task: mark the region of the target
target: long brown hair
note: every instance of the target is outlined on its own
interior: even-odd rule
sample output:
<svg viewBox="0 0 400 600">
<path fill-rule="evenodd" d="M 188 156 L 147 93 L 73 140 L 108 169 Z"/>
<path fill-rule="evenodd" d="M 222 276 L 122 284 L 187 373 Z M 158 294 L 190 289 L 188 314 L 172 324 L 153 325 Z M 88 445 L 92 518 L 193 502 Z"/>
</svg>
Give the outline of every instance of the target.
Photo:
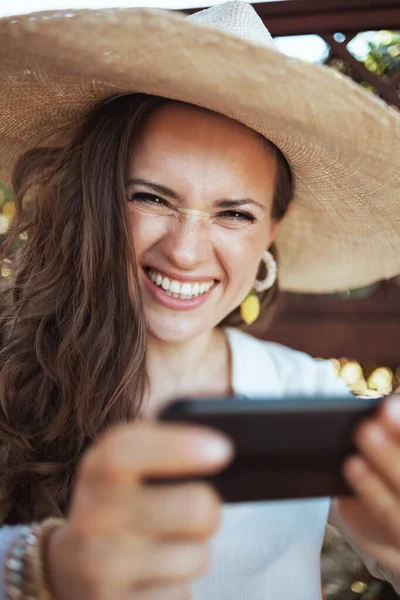
<svg viewBox="0 0 400 600">
<path fill-rule="evenodd" d="M 125 183 L 132 145 L 152 114 L 168 100 L 138 93 L 102 102 L 87 113 L 72 130 L 65 131 L 65 143 L 59 147 L 38 147 L 24 154 L 15 165 L 12 181 L 17 211 L 0 258 L 11 257 L 15 263 L 15 273 L 8 288 L 2 292 L 0 310 L 0 518 L 3 523 L 21 523 L 66 513 L 78 461 L 84 451 L 109 425 L 132 420 L 138 415 L 146 381 L 145 364 L 146 328 L 142 314 L 141 300 L 133 246 L 127 223 Z M 290 169 L 282 154 L 276 149 L 279 166 L 273 217 L 282 218 L 291 200 L 293 188 Z M 27 237 L 17 256 L 13 256 L 14 244 L 22 233 Z M 269 304 L 277 292 L 277 285 L 263 303 Z M 237 323 L 237 314 L 232 314 L 226 322 Z"/>
</svg>

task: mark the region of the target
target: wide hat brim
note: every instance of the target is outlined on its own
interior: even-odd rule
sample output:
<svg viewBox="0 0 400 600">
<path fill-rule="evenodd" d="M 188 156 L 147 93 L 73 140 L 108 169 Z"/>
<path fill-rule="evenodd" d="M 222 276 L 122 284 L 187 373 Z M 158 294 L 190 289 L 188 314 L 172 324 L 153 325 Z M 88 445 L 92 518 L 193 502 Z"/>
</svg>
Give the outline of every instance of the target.
<svg viewBox="0 0 400 600">
<path fill-rule="evenodd" d="M 400 274 L 400 114 L 356 84 L 327 67 L 294 60 L 277 51 L 188 20 L 178 13 L 145 9 L 111 9 L 97 11 L 57 11 L 0 19 L 0 179 L 9 183 L 13 164 L 20 153 L 36 145 L 46 136 L 59 144 L 55 132 L 100 99 L 126 92 L 145 92 L 199 105 L 233 118 L 256 130 L 277 145 L 287 157 L 295 174 L 296 192 L 293 210 L 284 222 L 278 240 L 280 286 L 287 291 L 324 293 L 362 286 Z"/>
</svg>

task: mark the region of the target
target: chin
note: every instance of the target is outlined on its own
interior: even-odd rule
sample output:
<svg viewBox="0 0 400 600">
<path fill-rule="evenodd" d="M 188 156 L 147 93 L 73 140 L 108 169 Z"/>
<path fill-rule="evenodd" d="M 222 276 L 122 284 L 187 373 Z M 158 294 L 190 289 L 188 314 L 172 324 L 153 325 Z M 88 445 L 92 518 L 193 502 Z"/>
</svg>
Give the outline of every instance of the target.
<svg viewBox="0 0 400 600">
<path fill-rule="evenodd" d="M 159 318 L 152 318 L 150 315 L 147 319 L 147 323 L 149 334 L 162 342 L 172 344 L 189 342 L 195 339 L 199 336 L 213 329 L 215 325 L 211 323 L 208 325 L 204 323 L 194 322 L 194 319 L 186 319 L 181 317 L 178 319 L 170 319 L 167 317 L 163 319 Z"/>
</svg>

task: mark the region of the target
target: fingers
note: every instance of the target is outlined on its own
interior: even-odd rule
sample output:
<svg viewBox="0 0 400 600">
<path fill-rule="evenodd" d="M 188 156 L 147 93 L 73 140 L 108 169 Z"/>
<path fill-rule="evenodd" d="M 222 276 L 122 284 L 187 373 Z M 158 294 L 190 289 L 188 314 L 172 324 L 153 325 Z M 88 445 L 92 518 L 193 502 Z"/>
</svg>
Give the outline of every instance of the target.
<svg viewBox="0 0 400 600">
<path fill-rule="evenodd" d="M 80 528 L 80 533 L 99 532 L 112 532 L 128 529 L 138 523 L 145 523 L 151 511 L 155 512 L 156 497 L 158 492 L 165 498 L 168 493 L 167 486 L 157 486 L 152 493 L 148 487 L 148 499 L 154 498 L 147 508 L 143 503 L 137 502 L 142 489 L 141 480 L 147 476 L 165 477 L 192 474 L 203 474 L 215 471 L 223 467 L 229 460 L 232 455 L 232 447 L 225 437 L 220 437 L 210 430 L 179 425 L 134 425 L 116 428 L 105 436 L 98 444 L 87 453 L 80 466 L 71 506 L 70 522 Z M 165 527 L 165 520 L 161 523 L 160 516 L 153 515 L 154 526 L 150 524 L 150 530 Z M 188 489 L 185 494 L 192 494 L 188 507 L 189 511 L 198 506 L 198 500 L 193 500 L 193 493 Z M 135 511 L 142 512 L 141 518 L 135 517 Z M 158 509 L 161 513 L 164 509 L 159 501 Z M 170 501 L 168 511 L 174 512 Z M 208 491 L 208 505 L 212 502 Z M 173 494 L 174 489 L 172 484 L 169 488 Z M 182 502 L 181 509 L 186 514 Z M 186 516 L 187 523 L 191 520 Z"/>
<path fill-rule="evenodd" d="M 96 538 L 91 537 L 74 540 L 75 550 L 72 556 L 64 557 L 64 562 L 74 564 L 75 568 L 66 570 L 70 586 L 78 586 L 79 591 L 86 590 L 84 594 L 78 592 L 77 597 L 103 598 L 124 597 L 123 591 L 137 589 L 144 591 L 152 587 L 160 588 L 175 585 L 186 585 L 206 572 L 210 561 L 210 550 L 207 542 L 160 542 L 134 536 L 128 536 L 116 538 Z M 75 569 L 75 577 L 70 578 Z M 55 575 L 60 573 L 58 568 Z"/>
<path fill-rule="evenodd" d="M 400 539 L 400 426 L 392 416 L 399 407 L 399 401 L 388 400 L 383 405 L 378 415 L 363 422 L 358 428 L 355 434 L 355 442 L 362 455 L 354 456 L 347 460 L 344 466 L 344 474 L 352 487 L 365 506 L 383 527 L 386 533 L 393 538 Z"/>
<path fill-rule="evenodd" d="M 87 535 L 94 531 L 98 531 L 114 533 L 121 530 L 128 534 L 136 534 L 141 537 L 150 537 L 154 539 L 164 539 L 203 540 L 208 538 L 216 532 L 219 526 L 221 517 L 221 501 L 217 494 L 210 485 L 203 483 L 188 483 L 177 485 L 142 486 L 138 488 L 109 490 L 106 498 L 100 500 L 90 499 L 91 509 L 83 520 L 81 510 L 76 510 L 71 518 L 73 526 L 78 520 L 78 525 L 74 528 L 82 535 Z M 81 495 L 78 500 L 83 500 Z"/>
<path fill-rule="evenodd" d="M 395 540 L 400 540 L 400 502 L 398 496 L 378 473 L 360 456 L 353 456 L 347 460 L 344 466 L 344 473 L 351 486 L 354 490 L 365 506 L 370 512 L 384 527 L 385 534 L 389 533 Z"/>
<path fill-rule="evenodd" d="M 400 496 L 400 442 L 376 419 L 370 420 L 362 424 L 356 433 L 355 437 L 355 441 L 362 454 L 367 460 L 369 464 L 386 482 L 396 494 Z"/>
<path fill-rule="evenodd" d="M 221 503 L 219 498 L 210 485 L 199 483 L 190 483 L 178 485 L 147 487 L 142 488 L 136 498 L 134 513 L 134 526 L 138 533 L 153 536 L 160 539 L 164 538 L 173 539 L 173 538 L 199 540 L 208 538 L 217 530 L 220 523 Z"/>
<path fill-rule="evenodd" d="M 225 436 L 210 429 L 191 426 L 166 424 L 160 425 L 136 424 L 117 427 L 107 433 L 99 443 L 88 452 L 80 470 L 80 475 L 89 481 L 109 484 L 130 485 L 146 476 L 154 477 L 190 475 L 210 473 L 219 469 L 229 461 L 232 455 L 232 445 Z"/>
<path fill-rule="evenodd" d="M 202 542 L 167 542 L 163 543 L 155 542 L 146 546 L 137 557 L 136 564 L 131 564 L 131 571 L 136 585 L 142 586 L 158 584 L 161 586 L 167 583 L 178 583 L 192 580 L 201 576 L 206 572 L 209 566 L 210 558 L 210 552 L 208 543 Z"/>
<path fill-rule="evenodd" d="M 397 394 L 390 397 L 384 401 L 382 408 L 379 415 L 380 421 L 387 431 L 400 441 L 400 394 Z"/>
<path fill-rule="evenodd" d="M 374 530 L 375 540 L 389 539 L 397 546 L 400 541 L 400 421 L 399 416 L 400 406 L 399 399 L 391 398 L 384 402 L 377 415 L 365 421 L 356 429 L 354 440 L 361 454 L 352 457 L 345 462 L 344 469 L 344 475 L 360 500 L 370 515 L 368 526 L 369 531 Z"/>
<path fill-rule="evenodd" d="M 151 486 L 144 482 L 147 477 L 173 477 L 185 475 L 199 475 L 213 472 L 224 466 L 232 455 L 231 445 L 223 436 L 219 436 L 210 430 L 180 425 L 135 425 L 116 428 L 107 434 L 86 455 L 80 466 L 65 534 L 74 550 L 70 555 L 78 575 L 78 583 L 85 593 L 80 596 L 101 598 L 126 597 L 126 593 L 138 586 L 136 598 L 148 599 L 187 598 L 187 582 L 204 574 L 209 566 L 209 552 L 207 540 L 219 525 L 220 502 L 216 493 L 205 483 L 176 484 Z"/>
<path fill-rule="evenodd" d="M 81 546 L 82 568 L 84 572 L 84 579 L 99 589 L 107 587 L 111 584 L 116 586 L 122 582 L 144 588 L 156 585 L 183 583 L 203 575 L 209 566 L 210 556 L 209 544 L 205 542 L 164 542 L 133 539 L 132 537 L 112 542 L 108 540 L 94 543 L 83 540 Z"/>
</svg>

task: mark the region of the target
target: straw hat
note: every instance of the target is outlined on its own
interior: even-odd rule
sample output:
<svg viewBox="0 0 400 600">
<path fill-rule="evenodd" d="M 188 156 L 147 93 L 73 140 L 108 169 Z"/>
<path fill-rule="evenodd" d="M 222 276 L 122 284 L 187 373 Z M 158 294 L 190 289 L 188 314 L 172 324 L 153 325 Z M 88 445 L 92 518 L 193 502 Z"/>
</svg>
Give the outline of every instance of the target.
<svg viewBox="0 0 400 600">
<path fill-rule="evenodd" d="M 365 285 L 400 273 L 400 114 L 351 81 L 325 66 L 313 65 L 286 57 L 275 48 L 271 37 L 251 5 L 235 1 L 218 5 L 187 18 L 172 12 L 144 9 L 119 9 L 46 12 L 0 19 L 0 179 L 9 182 L 12 165 L 19 154 L 102 98 L 129 92 L 143 92 L 172 98 L 203 106 L 233 118 L 258 131 L 281 149 L 292 166 L 296 183 L 295 207 L 284 223 L 277 243 L 280 253 L 280 282 L 283 289 L 304 292 L 327 292 Z"/>
</svg>

